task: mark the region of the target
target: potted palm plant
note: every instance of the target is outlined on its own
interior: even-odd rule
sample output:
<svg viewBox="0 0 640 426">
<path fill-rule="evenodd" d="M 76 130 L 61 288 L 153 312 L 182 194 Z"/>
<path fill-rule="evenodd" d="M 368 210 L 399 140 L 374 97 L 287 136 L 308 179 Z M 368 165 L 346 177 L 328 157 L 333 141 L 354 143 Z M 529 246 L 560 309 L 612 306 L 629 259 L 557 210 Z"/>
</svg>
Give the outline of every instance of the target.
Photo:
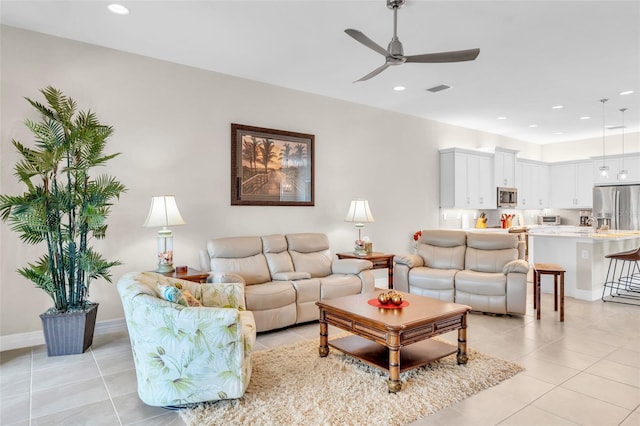
<svg viewBox="0 0 640 426">
<path fill-rule="evenodd" d="M 26 188 L 21 195 L 0 195 L 0 219 L 9 223 L 12 230 L 18 233 L 21 241 L 27 244 L 41 244 L 46 246 L 46 253 L 36 261 L 18 269 L 19 274 L 31 281 L 51 297 L 54 306 L 41 315 L 48 356 L 83 353 L 92 343 L 98 304 L 88 300 L 90 282 L 100 277 L 111 283 L 110 268 L 119 265 L 120 261 L 107 261 L 91 247 L 91 240 L 104 238 L 107 230 L 106 219 L 113 203 L 126 189 L 120 182 L 107 175 L 91 176 L 92 168 L 104 165 L 120 153 L 104 155 L 107 138 L 113 133 L 113 128 L 100 123 L 94 113 L 78 111 L 76 102 L 51 86 L 41 90 L 47 104 L 25 98 L 39 112 L 41 119 L 37 122 L 27 119 L 25 124 L 35 138 L 35 148 L 30 148 L 15 140 L 11 141 L 22 158 L 14 166 L 15 175 Z"/>
</svg>

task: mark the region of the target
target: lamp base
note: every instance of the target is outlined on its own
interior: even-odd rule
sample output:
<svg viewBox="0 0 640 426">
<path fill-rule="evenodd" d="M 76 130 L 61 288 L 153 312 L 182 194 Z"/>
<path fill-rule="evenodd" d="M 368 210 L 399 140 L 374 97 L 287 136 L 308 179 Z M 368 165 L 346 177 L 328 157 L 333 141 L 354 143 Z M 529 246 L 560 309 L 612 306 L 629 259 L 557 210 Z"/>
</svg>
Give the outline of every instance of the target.
<svg viewBox="0 0 640 426">
<path fill-rule="evenodd" d="M 175 269 L 172 263 L 166 264 L 167 263 L 163 264 L 159 264 L 155 272 L 162 273 L 166 273 L 173 272 Z"/>
</svg>

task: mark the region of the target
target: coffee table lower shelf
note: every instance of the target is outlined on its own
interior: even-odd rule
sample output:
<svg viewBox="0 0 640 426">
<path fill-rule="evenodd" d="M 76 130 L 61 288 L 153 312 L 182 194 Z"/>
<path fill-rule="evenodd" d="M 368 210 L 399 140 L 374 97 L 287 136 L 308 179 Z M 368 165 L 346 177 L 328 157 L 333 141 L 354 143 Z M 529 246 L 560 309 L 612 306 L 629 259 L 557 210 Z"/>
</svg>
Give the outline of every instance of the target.
<svg viewBox="0 0 640 426">
<path fill-rule="evenodd" d="M 368 364 L 389 372 L 389 359 L 387 347 L 362 337 L 355 335 L 345 337 L 339 338 L 328 341 L 328 345 L 345 353 L 363 361 Z M 457 352 L 457 347 L 452 345 L 431 339 L 426 339 L 403 347 L 400 351 L 400 372 L 420 367 L 434 361 Z"/>
</svg>

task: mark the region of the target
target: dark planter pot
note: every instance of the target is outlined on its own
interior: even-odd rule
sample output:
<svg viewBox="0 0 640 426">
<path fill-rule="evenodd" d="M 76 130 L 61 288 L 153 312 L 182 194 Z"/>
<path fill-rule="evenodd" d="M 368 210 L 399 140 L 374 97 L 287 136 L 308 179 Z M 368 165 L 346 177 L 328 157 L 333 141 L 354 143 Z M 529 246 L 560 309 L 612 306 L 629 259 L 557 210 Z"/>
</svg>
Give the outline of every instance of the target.
<svg viewBox="0 0 640 426">
<path fill-rule="evenodd" d="M 98 306 L 98 302 L 90 306 L 85 312 L 59 313 L 45 313 L 40 315 L 43 327 L 48 356 L 56 356 L 74 354 L 81 354 L 92 345 Z"/>
</svg>

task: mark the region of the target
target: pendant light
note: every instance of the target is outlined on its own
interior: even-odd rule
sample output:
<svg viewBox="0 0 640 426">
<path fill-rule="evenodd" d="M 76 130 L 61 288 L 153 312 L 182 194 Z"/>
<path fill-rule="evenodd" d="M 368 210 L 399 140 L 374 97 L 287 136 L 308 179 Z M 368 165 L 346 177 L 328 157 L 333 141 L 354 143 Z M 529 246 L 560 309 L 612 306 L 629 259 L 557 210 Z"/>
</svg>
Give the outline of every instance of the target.
<svg viewBox="0 0 640 426">
<path fill-rule="evenodd" d="M 624 133 L 625 129 L 624 114 L 627 109 L 628 108 L 622 108 L 620 110 L 622 114 L 622 160 L 622 165 L 621 169 L 618 174 L 618 179 L 620 180 L 624 180 L 626 179 L 628 175 L 628 171 L 625 169 L 624 164 Z"/>
<path fill-rule="evenodd" d="M 602 143 L 603 147 L 603 162 L 602 166 L 600 166 L 599 170 L 602 177 L 607 177 L 608 175 L 609 168 L 605 163 L 605 103 L 609 100 L 607 99 L 601 99 L 600 102 L 602 102 L 602 107 L 603 127 L 602 125 L 603 133 Z"/>
</svg>

